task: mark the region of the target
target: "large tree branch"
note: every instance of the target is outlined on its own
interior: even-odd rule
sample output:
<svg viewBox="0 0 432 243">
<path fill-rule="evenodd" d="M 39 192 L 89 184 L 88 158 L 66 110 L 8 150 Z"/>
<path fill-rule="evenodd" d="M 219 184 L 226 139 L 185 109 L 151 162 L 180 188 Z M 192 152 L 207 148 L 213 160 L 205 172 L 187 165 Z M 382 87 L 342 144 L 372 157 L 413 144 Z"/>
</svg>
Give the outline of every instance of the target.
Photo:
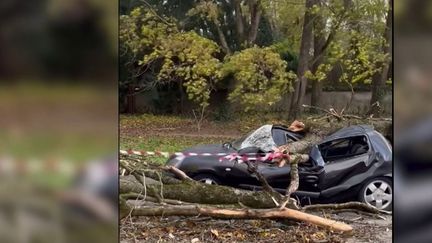
<svg viewBox="0 0 432 243">
<path fill-rule="evenodd" d="M 249 171 L 253 174 L 255 174 L 262 185 L 263 187 L 264 192 L 265 192 L 272 198 L 276 205 L 277 206 L 279 206 L 282 199 L 282 198 L 281 194 L 272 188 L 262 174 L 257 171 L 257 168 L 248 161 L 245 162 L 247 166 Z"/>
<path fill-rule="evenodd" d="M 213 207 L 195 206 L 149 206 L 147 207 L 138 207 L 132 208 L 131 215 L 134 216 L 190 216 L 208 216 L 216 218 L 231 219 L 278 219 L 287 218 L 305 222 L 343 232 L 352 232 L 352 227 L 344 223 L 328 219 L 291 209 L 285 208 L 281 210 L 277 209 L 229 209 Z"/>
<path fill-rule="evenodd" d="M 338 30 L 339 27 L 341 22 L 339 21 L 331 30 L 329 34 L 323 43 L 320 47 L 315 49 L 314 58 L 311 63 L 311 66 L 316 66 L 317 62 L 323 57 L 325 52 L 330 45 L 333 40 L 337 30 Z"/>
<path fill-rule="evenodd" d="M 226 53 L 226 54 L 230 55 L 232 53 L 230 48 L 229 47 L 224 34 L 221 28 L 220 23 L 219 21 L 214 21 L 214 22 L 217 32 L 220 43 L 223 49 Z"/>
<path fill-rule="evenodd" d="M 193 181 L 193 179 L 192 179 L 188 176 L 182 171 L 175 167 L 171 166 L 166 166 L 161 169 L 163 169 L 172 173 L 182 180 L 189 181 Z"/>
</svg>

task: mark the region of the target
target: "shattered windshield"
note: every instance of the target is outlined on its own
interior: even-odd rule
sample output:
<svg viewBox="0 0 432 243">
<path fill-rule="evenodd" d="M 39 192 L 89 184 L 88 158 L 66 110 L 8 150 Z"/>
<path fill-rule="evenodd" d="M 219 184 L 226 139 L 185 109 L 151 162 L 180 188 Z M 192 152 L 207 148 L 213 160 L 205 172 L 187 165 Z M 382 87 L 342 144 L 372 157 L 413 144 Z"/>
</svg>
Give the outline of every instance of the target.
<svg viewBox="0 0 432 243">
<path fill-rule="evenodd" d="M 237 140 L 232 143 L 233 147 L 237 150 L 249 147 L 259 147 L 261 150 L 266 151 L 271 151 L 273 147 L 277 147 L 277 146 L 274 141 L 272 135 L 272 125 L 266 125 L 262 126 L 256 130 L 249 133 L 241 138 Z"/>
<path fill-rule="evenodd" d="M 251 131 L 253 132 L 250 132 L 242 137 L 238 139 L 233 141 L 232 144 L 233 148 L 237 150 L 239 150 L 243 141 L 253 133 L 255 131 Z"/>
</svg>

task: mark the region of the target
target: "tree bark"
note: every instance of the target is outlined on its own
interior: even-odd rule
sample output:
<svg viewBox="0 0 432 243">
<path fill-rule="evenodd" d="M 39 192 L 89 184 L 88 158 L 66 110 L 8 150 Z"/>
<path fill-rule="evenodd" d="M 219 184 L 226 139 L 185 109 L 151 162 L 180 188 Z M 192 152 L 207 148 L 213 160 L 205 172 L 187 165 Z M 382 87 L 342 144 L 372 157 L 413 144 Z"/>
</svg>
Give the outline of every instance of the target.
<svg viewBox="0 0 432 243">
<path fill-rule="evenodd" d="M 132 114 L 134 114 L 136 110 L 135 97 L 135 85 L 131 84 L 128 85 L 127 100 L 127 113 Z"/>
<path fill-rule="evenodd" d="M 245 29 L 244 20 L 241 8 L 241 0 L 233 0 L 231 3 L 234 8 L 235 12 L 235 20 L 237 37 L 239 46 L 243 45 L 245 40 Z"/>
<path fill-rule="evenodd" d="M 325 40 L 322 32 L 324 28 L 323 18 L 319 14 L 314 16 L 313 30 L 314 34 L 314 53 L 312 66 L 311 71 L 314 75 L 317 70 L 323 59 L 322 50 Z M 320 107 L 320 100 L 322 92 L 322 83 L 317 80 L 312 81 L 311 100 L 311 105 L 314 106 Z M 317 0 L 318 7 L 321 7 L 321 0 Z"/>
<path fill-rule="evenodd" d="M 132 177 L 128 176 L 129 177 L 120 177 L 120 194 L 129 193 L 133 192 L 143 194 L 145 191 L 149 196 L 158 198 L 177 200 L 185 202 L 205 204 L 216 204 L 220 205 L 227 204 L 236 204 L 240 203 L 246 206 L 256 208 L 270 208 L 275 207 L 275 203 L 267 193 L 260 191 L 249 191 L 218 185 L 211 185 L 193 181 L 191 182 L 183 181 L 177 184 L 152 184 L 144 186 Z"/>
<path fill-rule="evenodd" d="M 296 88 L 294 94 L 291 104 L 290 113 L 290 118 L 295 118 L 301 113 L 301 109 L 306 91 L 307 83 L 307 79 L 304 75 L 309 69 L 310 71 L 309 63 L 311 59 L 311 53 L 313 41 L 313 32 L 312 34 L 313 26 L 313 22 L 311 10 L 315 0 L 306 0 L 305 5 L 305 12 L 304 19 L 300 52 L 299 63 L 297 72 L 298 80 L 296 84 Z"/>
<path fill-rule="evenodd" d="M 384 53 L 389 56 L 388 60 L 383 63 L 382 72 L 374 76 L 372 83 L 372 96 L 370 102 L 370 111 L 367 113 L 374 115 L 374 117 L 380 117 L 382 110 L 381 106 L 383 102 L 383 99 L 385 95 L 385 84 L 388 78 L 388 74 L 390 69 L 390 65 L 392 57 L 391 58 L 392 42 L 392 8 L 393 0 L 389 0 L 389 8 L 387 13 L 386 24 L 386 29 L 384 33 L 384 38 L 386 43 L 383 49 Z"/>
<path fill-rule="evenodd" d="M 131 216 L 208 216 L 216 218 L 229 219 L 279 219 L 286 218 L 306 222 L 327 228 L 343 232 L 348 232 L 352 231 L 352 227 L 344 223 L 328 219 L 291 209 L 235 209 L 228 209 L 213 207 L 192 206 L 186 205 L 188 206 L 162 206 L 140 207 L 133 208 L 131 212 Z"/>
<path fill-rule="evenodd" d="M 183 114 L 184 108 L 185 97 L 183 89 L 183 82 L 181 81 L 179 82 L 178 83 L 178 91 L 180 95 L 180 100 L 179 105 L 180 105 L 179 109 L 179 113 L 182 114 Z"/>
<path fill-rule="evenodd" d="M 220 25 L 219 21 L 216 21 L 215 24 L 216 29 L 218 34 L 219 40 L 223 49 L 224 49 L 225 53 L 229 55 L 232 53 L 230 48 L 229 47 L 224 34 L 220 26 Z"/>
<path fill-rule="evenodd" d="M 314 15 L 314 25 L 313 23 L 314 30 L 314 54 L 311 72 L 315 74 L 319 66 L 323 61 L 324 53 L 327 47 L 325 46 L 326 40 L 323 35 L 322 31 L 325 27 L 325 22 L 322 16 L 318 15 Z M 312 81 L 311 101 L 311 105 L 319 107 L 322 94 L 322 90 L 323 86 L 322 81 Z M 317 5 L 322 8 L 322 0 L 317 0 Z M 331 38 L 332 34 L 331 32 L 327 38 Z"/>
<path fill-rule="evenodd" d="M 316 81 L 316 80 L 312 82 L 311 100 L 311 105 L 314 106 L 320 106 L 321 104 L 321 100 L 323 88 L 323 80 L 321 81 Z"/>
<path fill-rule="evenodd" d="M 258 31 L 260 21 L 262 13 L 262 9 L 261 2 L 260 0 L 256 0 L 254 1 L 250 1 L 250 10 L 251 22 L 249 30 L 248 39 L 248 45 L 251 46 L 255 43 Z"/>
</svg>

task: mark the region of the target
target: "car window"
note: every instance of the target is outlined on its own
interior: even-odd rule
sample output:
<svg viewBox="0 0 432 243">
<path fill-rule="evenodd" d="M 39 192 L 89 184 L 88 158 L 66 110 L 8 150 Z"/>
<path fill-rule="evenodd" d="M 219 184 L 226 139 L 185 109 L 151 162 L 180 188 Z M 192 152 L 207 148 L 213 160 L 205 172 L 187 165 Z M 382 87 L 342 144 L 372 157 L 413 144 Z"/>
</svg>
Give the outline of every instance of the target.
<svg viewBox="0 0 432 243">
<path fill-rule="evenodd" d="M 238 140 L 232 144 L 235 149 L 237 150 L 248 147 L 258 147 L 264 151 L 271 151 L 274 147 L 278 146 L 277 145 L 274 140 L 272 132 L 273 130 L 273 126 L 268 124 L 262 126 L 254 131 L 244 138 Z"/>
<path fill-rule="evenodd" d="M 356 136 L 352 137 L 334 140 L 320 145 L 319 148 L 321 152 L 323 158 L 325 162 L 328 162 L 344 158 L 360 155 L 369 152 L 369 147 L 366 136 Z"/>
<path fill-rule="evenodd" d="M 284 130 L 276 128 L 273 128 L 272 131 L 272 136 L 274 141 L 277 146 L 285 145 L 286 144 L 291 141 L 287 141 L 286 136 L 286 132 Z"/>
</svg>

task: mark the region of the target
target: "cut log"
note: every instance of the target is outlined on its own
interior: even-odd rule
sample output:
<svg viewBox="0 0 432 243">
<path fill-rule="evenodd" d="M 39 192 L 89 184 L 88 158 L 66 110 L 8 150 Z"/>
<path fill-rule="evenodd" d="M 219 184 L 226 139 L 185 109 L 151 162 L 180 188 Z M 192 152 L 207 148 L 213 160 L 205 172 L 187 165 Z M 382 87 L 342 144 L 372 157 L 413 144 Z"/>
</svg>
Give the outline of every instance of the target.
<svg viewBox="0 0 432 243">
<path fill-rule="evenodd" d="M 140 207 L 132 208 L 131 215 L 134 216 L 208 216 L 215 218 L 230 219 L 292 219 L 313 224 L 319 226 L 343 232 L 352 232 L 352 227 L 344 223 L 328 219 L 287 208 L 281 210 L 279 209 L 230 209 L 211 207 L 192 206 L 186 205 L 188 206 L 162 206 Z"/>
</svg>

